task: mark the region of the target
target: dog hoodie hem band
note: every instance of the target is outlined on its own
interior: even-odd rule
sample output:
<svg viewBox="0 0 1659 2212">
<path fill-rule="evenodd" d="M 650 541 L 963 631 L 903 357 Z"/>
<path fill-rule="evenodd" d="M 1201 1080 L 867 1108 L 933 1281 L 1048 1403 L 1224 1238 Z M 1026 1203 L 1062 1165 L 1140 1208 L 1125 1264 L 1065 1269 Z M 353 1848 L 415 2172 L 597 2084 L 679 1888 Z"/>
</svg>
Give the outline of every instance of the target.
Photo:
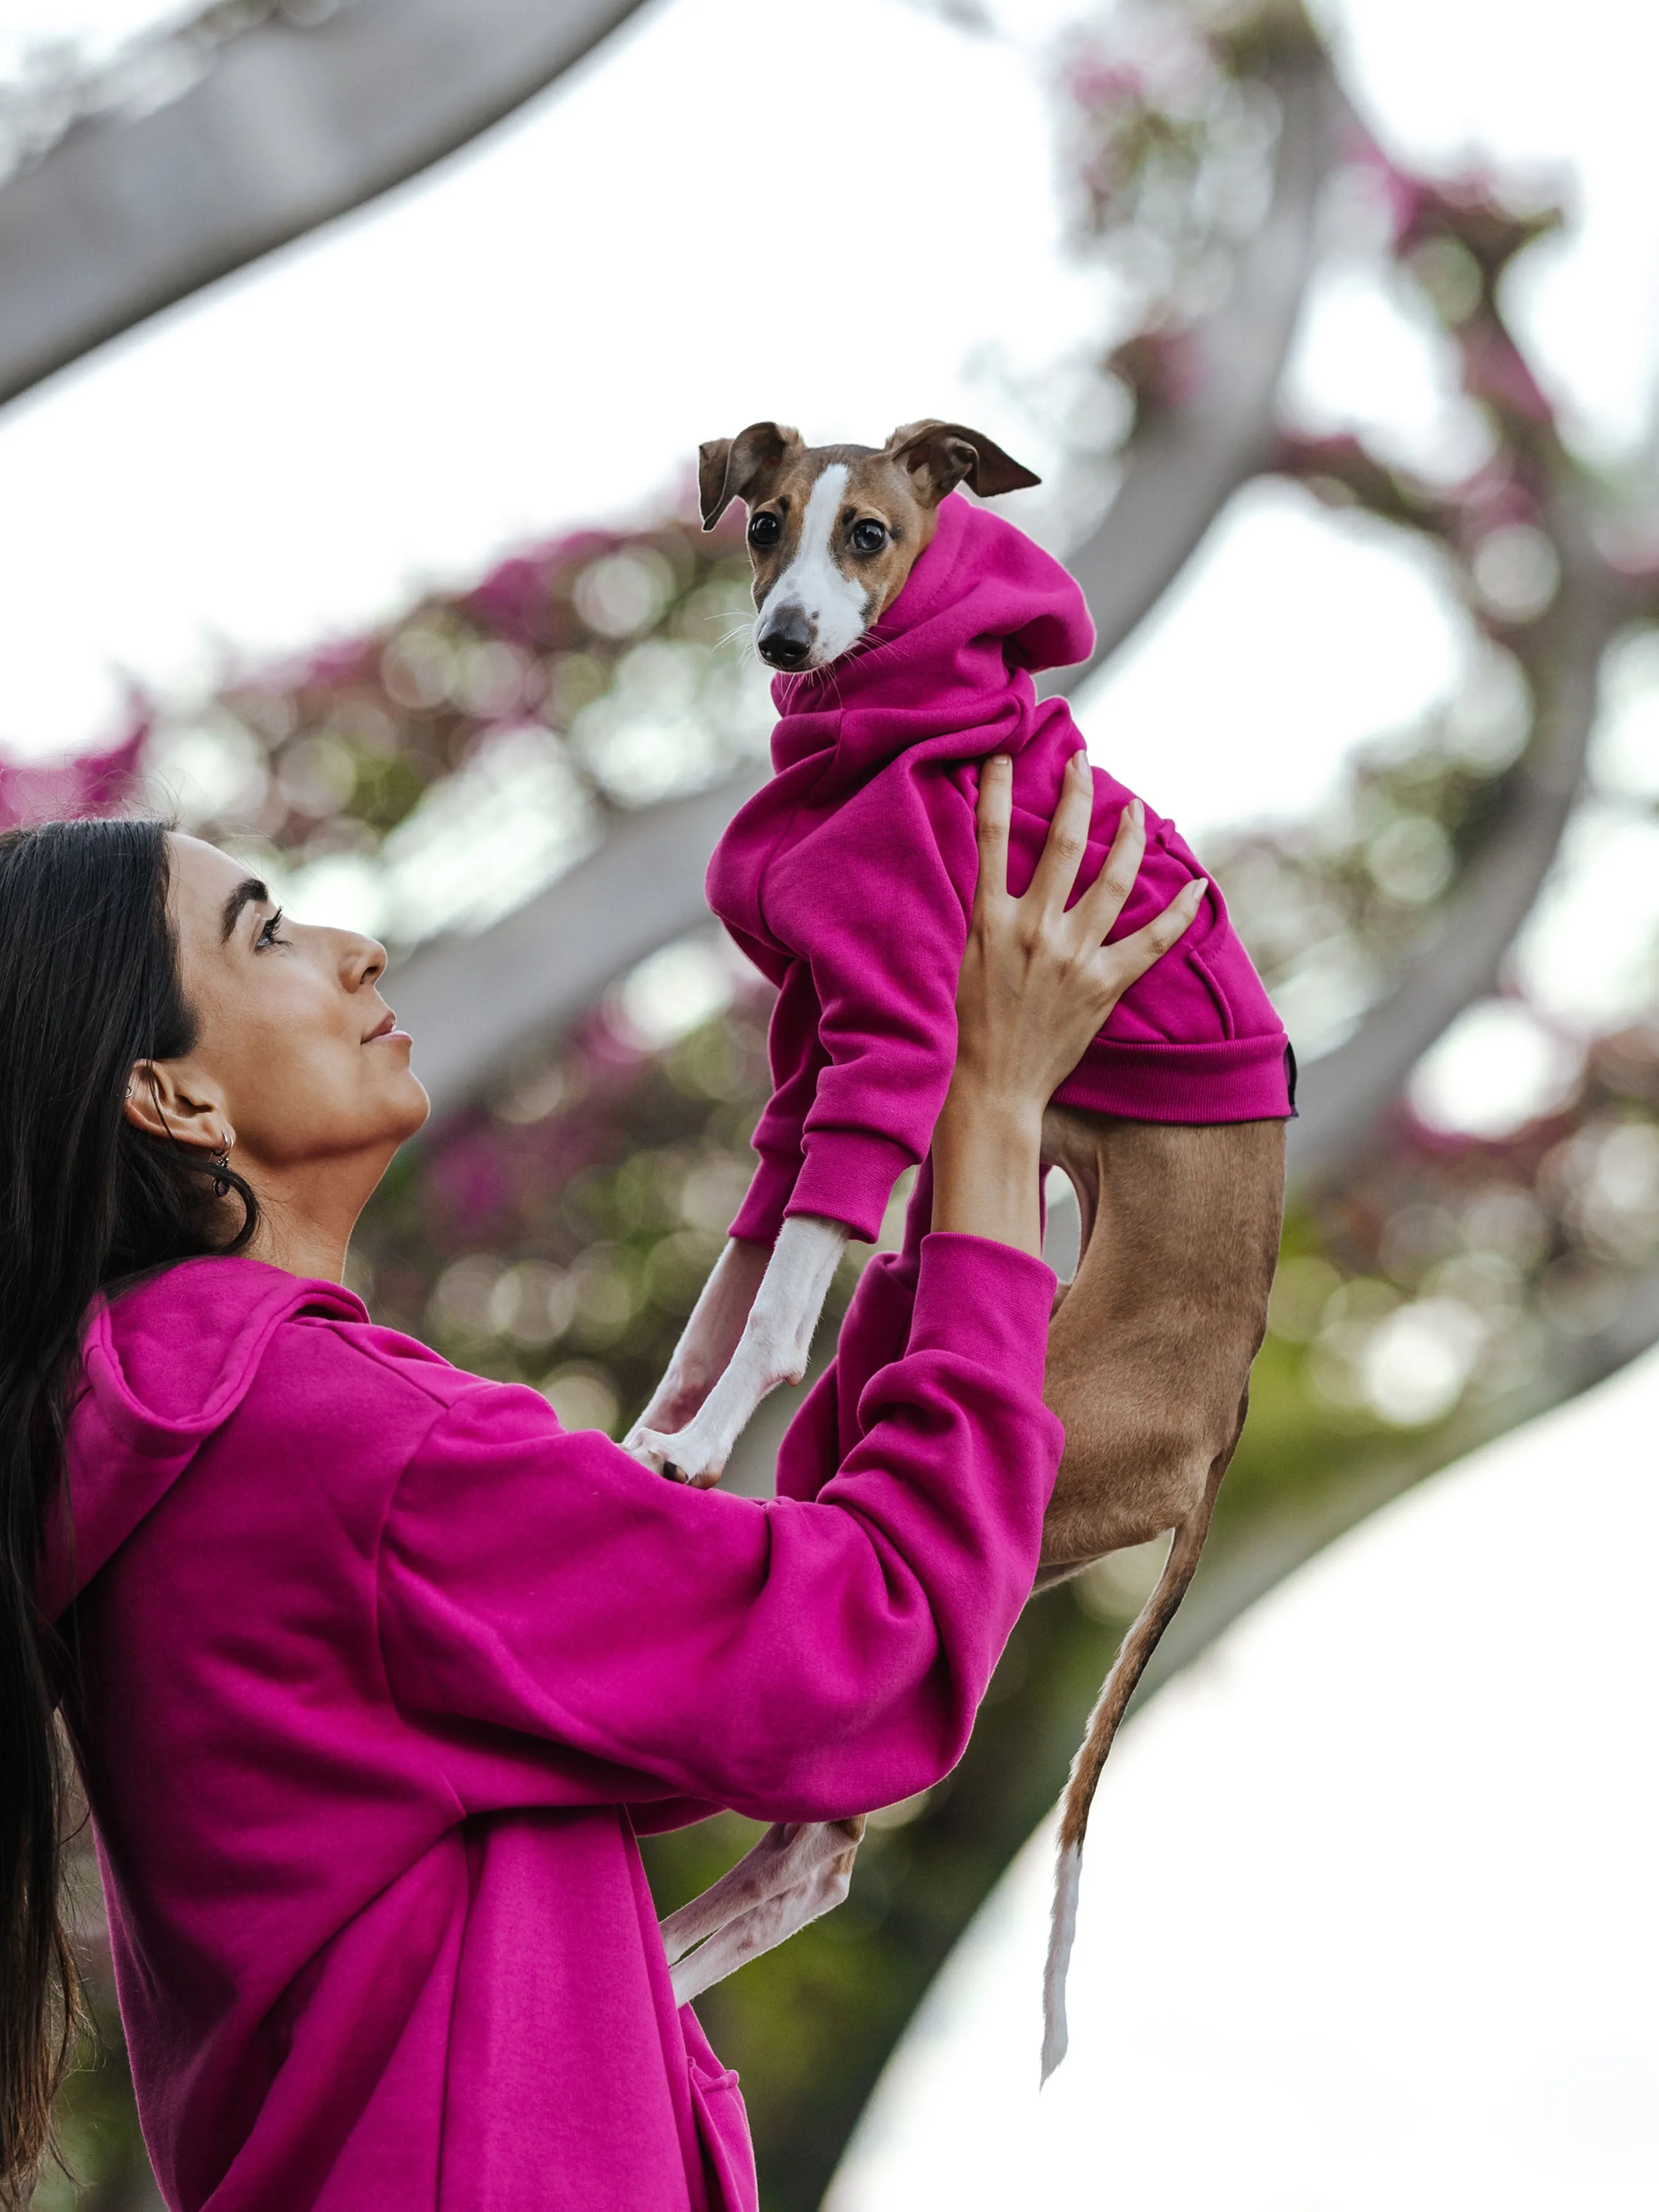
<svg viewBox="0 0 1659 2212">
<path fill-rule="evenodd" d="M 916 1153 L 896 1140 L 866 1131 L 839 1127 L 809 1130 L 805 1139 L 805 1157 L 785 1212 L 788 1215 L 811 1215 L 841 1222 L 857 1237 L 873 1243 L 878 1237 L 887 1202 L 902 1172 L 916 1164 Z"/>
<path fill-rule="evenodd" d="M 1291 1109 L 1282 1031 L 1240 1039 L 1195 1043 L 1138 1043 L 1097 1038 L 1054 1095 L 1055 1103 L 1135 1120 L 1194 1125 L 1289 1118 Z"/>
<path fill-rule="evenodd" d="M 775 1243 L 799 1170 L 799 1161 L 781 1158 L 769 1152 L 761 1152 L 748 1189 L 728 1233 L 733 1237 L 769 1249 Z"/>
</svg>

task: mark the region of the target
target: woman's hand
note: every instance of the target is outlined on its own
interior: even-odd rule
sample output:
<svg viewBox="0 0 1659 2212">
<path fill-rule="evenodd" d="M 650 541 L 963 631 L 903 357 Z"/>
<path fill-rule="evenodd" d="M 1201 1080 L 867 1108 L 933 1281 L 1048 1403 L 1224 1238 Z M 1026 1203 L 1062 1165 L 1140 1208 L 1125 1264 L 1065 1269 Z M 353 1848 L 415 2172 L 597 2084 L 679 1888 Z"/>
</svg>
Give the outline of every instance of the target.
<svg viewBox="0 0 1659 2212">
<path fill-rule="evenodd" d="M 1116 944 L 1103 942 L 1133 889 L 1146 845 L 1139 802 L 1126 811 L 1101 874 L 1069 911 L 1066 908 L 1085 852 L 1092 811 L 1093 782 L 1082 750 L 1068 763 L 1059 805 L 1030 889 L 1017 899 L 1006 889 L 1012 763 L 997 755 L 981 770 L 977 818 L 980 872 L 957 993 L 957 1055 L 951 1089 L 934 1133 L 934 1227 L 978 1234 L 1040 1254 L 1038 1173 L 1042 1109 L 1124 994 L 1189 927 L 1208 886 L 1203 878 L 1189 884 L 1160 915 Z"/>
</svg>

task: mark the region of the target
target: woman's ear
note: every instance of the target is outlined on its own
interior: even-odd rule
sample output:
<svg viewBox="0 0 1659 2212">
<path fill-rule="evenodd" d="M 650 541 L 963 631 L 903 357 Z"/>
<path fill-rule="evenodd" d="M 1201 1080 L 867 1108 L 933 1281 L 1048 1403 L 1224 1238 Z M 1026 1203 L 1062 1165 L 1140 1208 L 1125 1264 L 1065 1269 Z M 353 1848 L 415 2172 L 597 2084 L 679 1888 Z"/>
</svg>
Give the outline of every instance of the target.
<svg viewBox="0 0 1659 2212">
<path fill-rule="evenodd" d="M 174 1141 L 210 1154 L 229 1150 L 235 1138 L 220 1101 L 208 1094 L 210 1087 L 192 1079 L 181 1063 L 144 1060 L 136 1062 L 128 1080 L 124 1103 L 124 1115 L 131 1124 L 149 1136 Z"/>
</svg>

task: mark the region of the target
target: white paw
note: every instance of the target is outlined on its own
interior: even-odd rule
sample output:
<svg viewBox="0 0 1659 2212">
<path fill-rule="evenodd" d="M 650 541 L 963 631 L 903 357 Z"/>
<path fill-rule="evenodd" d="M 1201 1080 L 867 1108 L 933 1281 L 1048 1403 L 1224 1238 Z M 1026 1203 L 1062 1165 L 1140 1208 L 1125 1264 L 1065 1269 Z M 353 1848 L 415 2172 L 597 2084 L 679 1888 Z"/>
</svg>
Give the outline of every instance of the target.
<svg viewBox="0 0 1659 2212">
<path fill-rule="evenodd" d="M 702 1429 L 696 1420 L 677 1434 L 666 1434 L 641 1427 L 632 1431 L 623 1448 L 657 1473 L 697 1487 L 711 1487 L 719 1481 L 729 1455 L 730 1443 Z"/>
<path fill-rule="evenodd" d="M 622 1441 L 621 1448 L 641 1464 L 659 1474 L 664 1472 L 660 1450 L 657 1448 L 659 1441 L 655 1432 L 648 1429 L 641 1423 L 636 1423 Z"/>
</svg>

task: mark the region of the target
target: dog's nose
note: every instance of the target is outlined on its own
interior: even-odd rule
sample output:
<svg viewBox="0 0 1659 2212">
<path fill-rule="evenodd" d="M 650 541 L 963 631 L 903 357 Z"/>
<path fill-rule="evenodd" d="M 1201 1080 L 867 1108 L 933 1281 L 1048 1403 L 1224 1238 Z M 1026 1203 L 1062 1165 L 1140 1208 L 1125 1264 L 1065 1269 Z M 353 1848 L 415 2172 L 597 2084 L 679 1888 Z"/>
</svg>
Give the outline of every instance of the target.
<svg viewBox="0 0 1659 2212">
<path fill-rule="evenodd" d="M 805 663 L 812 646 L 812 631 L 804 613 L 796 609 L 781 614 L 757 640 L 757 649 L 763 659 L 775 667 L 785 672 L 799 670 Z"/>
</svg>

